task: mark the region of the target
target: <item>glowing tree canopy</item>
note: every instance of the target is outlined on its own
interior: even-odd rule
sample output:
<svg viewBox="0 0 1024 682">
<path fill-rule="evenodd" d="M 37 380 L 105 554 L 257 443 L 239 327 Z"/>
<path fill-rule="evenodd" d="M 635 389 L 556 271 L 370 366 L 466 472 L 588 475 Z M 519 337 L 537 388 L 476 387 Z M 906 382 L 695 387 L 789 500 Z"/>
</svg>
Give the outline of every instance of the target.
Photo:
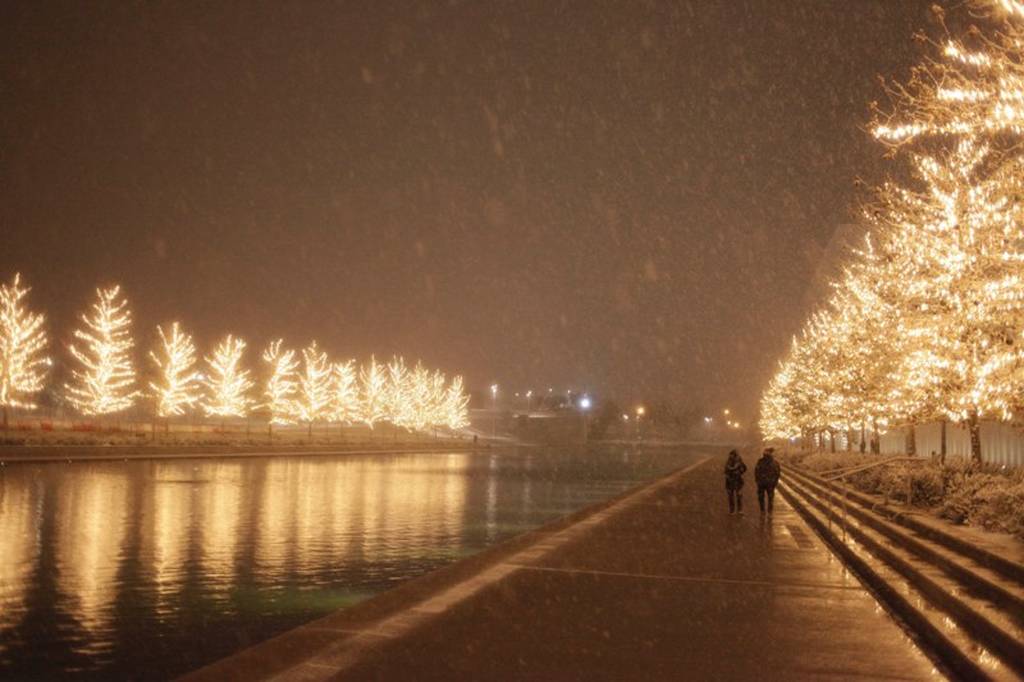
<svg viewBox="0 0 1024 682">
<path fill-rule="evenodd" d="M 134 342 L 130 334 L 131 314 L 124 299 L 120 297 L 120 287 L 97 289 L 98 302 L 93 304 L 91 314 L 82 315 L 83 328 L 74 330 L 75 341 L 69 347 L 70 353 L 81 367 L 72 371 L 72 383 L 65 385 L 67 401 L 84 415 L 104 415 L 122 411 L 132 406 L 139 393 L 133 389 L 135 381 L 135 372 L 130 354 Z"/>
<path fill-rule="evenodd" d="M 412 427 L 414 419 L 411 389 L 411 376 L 402 357 L 394 357 L 387 367 L 387 384 L 385 394 L 385 419 L 397 427 L 408 428 Z"/>
<path fill-rule="evenodd" d="M 430 376 L 427 403 L 425 408 L 426 414 L 424 418 L 426 423 L 436 427 L 446 423 L 445 404 L 447 380 L 444 374 L 439 371 L 434 371 Z"/>
<path fill-rule="evenodd" d="M 452 430 L 462 429 L 469 425 L 468 413 L 469 397 L 463 390 L 463 380 L 461 376 L 456 376 L 445 391 L 443 403 L 443 423 Z"/>
<path fill-rule="evenodd" d="M 299 378 L 299 388 L 296 406 L 299 420 L 311 426 L 314 422 L 330 418 L 332 398 L 332 366 L 328 359 L 327 354 L 318 348 L 315 340 L 307 348 L 302 351 L 303 365 Z"/>
<path fill-rule="evenodd" d="M 343 424 L 350 424 L 361 419 L 361 409 L 357 374 L 354 360 L 348 360 L 341 363 L 337 363 L 333 366 L 332 389 L 333 393 L 331 407 L 333 420 Z"/>
<path fill-rule="evenodd" d="M 205 358 L 208 367 L 206 381 L 207 395 L 203 405 L 204 412 L 209 416 L 230 417 L 243 417 L 247 415 L 252 403 L 249 393 L 254 384 L 249 377 L 249 372 L 240 366 L 246 345 L 244 341 L 229 334 L 216 347 L 212 356 Z"/>
<path fill-rule="evenodd" d="M 170 333 L 166 334 L 161 326 L 156 327 L 161 341 L 156 352 L 151 351 L 150 356 L 159 371 L 159 380 L 148 384 L 156 401 L 157 416 L 164 417 L 183 415 L 186 408 L 194 407 L 200 398 L 200 375 L 195 369 L 196 360 L 195 349 L 191 336 L 181 330 L 178 321 L 171 325 Z"/>
<path fill-rule="evenodd" d="M 270 366 L 270 374 L 265 385 L 264 396 L 266 400 L 265 407 L 269 410 L 271 423 L 281 425 L 294 423 L 298 409 L 297 405 L 298 387 L 298 364 L 294 350 L 282 350 L 283 340 L 279 339 L 270 343 L 262 355 L 262 360 Z"/>
<path fill-rule="evenodd" d="M 996 23 L 996 30 L 972 27 L 961 37 L 949 37 L 938 43 L 925 39 L 938 55 L 925 59 L 914 68 L 908 82 L 887 85 L 891 103 L 887 111 L 877 105 L 872 131 L 877 139 L 893 148 L 947 138 L 994 141 L 1003 137 L 1012 144 L 1024 130 L 1024 62 L 1021 57 L 1024 34 L 1024 14 L 1018 0 L 982 0 L 974 3 L 980 8 L 993 10 L 988 18 Z"/>
<path fill-rule="evenodd" d="M 423 367 L 421 363 L 417 362 L 412 371 L 407 374 L 405 394 L 407 420 L 406 427 L 417 430 L 422 430 L 431 423 L 432 413 L 432 385 L 430 372 Z"/>
<path fill-rule="evenodd" d="M 388 378 L 385 370 L 372 355 L 370 361 L 361 368 L 360 373 L 359 391 L 361 408 L 361 420 L 372 429 L 377 422 L 382 420 L 387 416 L 386 407 Z"/>
<path fill-rule="evenodd" d="M 45 375 L 51 364 L 50 359 L 44 355 L 48 340 L 43 327 L 44 315 L 27 310 L 24 300 L 30 289 L 20 287 L 20 274 L 15 274 L 11 284 L 0 284 L 0 405 L 3 409 L 3 428 L 8 426 L 8 407 L 34 409 L 33 396 L 42 389 Z"/>
</svg>

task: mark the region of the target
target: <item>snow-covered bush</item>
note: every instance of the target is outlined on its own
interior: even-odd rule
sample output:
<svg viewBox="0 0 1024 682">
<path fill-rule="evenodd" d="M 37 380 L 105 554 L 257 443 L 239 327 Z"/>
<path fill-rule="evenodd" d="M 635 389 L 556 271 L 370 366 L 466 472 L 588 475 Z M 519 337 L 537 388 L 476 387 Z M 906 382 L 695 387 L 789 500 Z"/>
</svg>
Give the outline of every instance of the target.
<svg viewBox="0 0 1024 682">
<path fill-rule="evenodd" d="M 950 458 L 946 463 L 924 460 L 913 463 L 895 463 L 849 474 L 845 480 L 859 490 L 905 502 L 910 477 L 914 506 L 930 510 L 953 522 L 1012 534 L 1024 539 L 1024 470 L 1008 470 L 959 458 Z M 883 460 L 886 456 L 839 453 L 800 452 L 787 454 L 782 461 L 816 473 Z"/>
</svg>

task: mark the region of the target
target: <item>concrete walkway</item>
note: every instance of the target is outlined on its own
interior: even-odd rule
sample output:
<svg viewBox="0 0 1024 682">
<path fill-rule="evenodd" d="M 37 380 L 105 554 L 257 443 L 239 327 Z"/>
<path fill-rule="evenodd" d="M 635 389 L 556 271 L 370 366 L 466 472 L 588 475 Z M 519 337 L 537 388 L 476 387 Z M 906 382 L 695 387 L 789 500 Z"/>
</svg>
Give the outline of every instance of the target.
<svg viewBox="0 0 1024 682">
<path fill-rule="evenodd" d="M 523 546 L 433 594 L 421 594 L 403 609 L 393 609 L 377 618 L 325 619 L 309 626 L 303 637 L 279 638 L 198 672 L 194 679 L 222 679 L 255 673 L 262 659 L 264 677 L 282 680 L 474 680 L 887 679 L 934 679 L 942 677 L 856 580 L 846 572 L 799 517 L 777 496 L 775 517 L 762 522 L 756 510 L 752 480 L 748 480 L 746 517 L 730 517 L 727 512 L 721 474 L 722 458 L 716 456 Z"/>
</svg>

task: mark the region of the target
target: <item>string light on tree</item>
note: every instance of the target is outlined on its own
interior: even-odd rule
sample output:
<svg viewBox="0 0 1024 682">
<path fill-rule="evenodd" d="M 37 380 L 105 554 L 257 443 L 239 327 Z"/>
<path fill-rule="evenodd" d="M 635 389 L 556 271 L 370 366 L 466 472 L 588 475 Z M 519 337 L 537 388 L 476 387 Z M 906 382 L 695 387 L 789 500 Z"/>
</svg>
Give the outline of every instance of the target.
<svg viewBox="0 0 1024 682">
<path fill-rule="evenodd" d="M 0 283 L 0 405 L 3 411 L 2 428 L 8 429 L 8 408 L 35 409 L 34 395 L 42 390 L 46 373 L 52 362 L 44 353 L 47 346 L 47 337 L 43 328 L 44 315 L 27 310 L 24 299 L 31 289 L 21 287 L 20 274 L 16 273 L 10 285 Z"/>
<path fill-rule="evenodd" d="M 307 424 L 311 437 L 313 423 L 329 418 L 331 410 L 332 396 L 331 386 L 332 366 L 328 359 L 327 354 L 318 348 L 315 340 L 307 348 L 302 351 L 303 365 L 299 378 L 299 387 L 296 405 L 298 419 Z"/>
<path fill-rule="evenodd" d="M 84 327 L 74 330 L 75 341 L 69 347 L 70 353 L 80 366 L 72 371 L 72 382 L 65 385 L 66 398 L 73 407 L 84 415 L 104 415 L 120 412 L 132 406 L 138 394 L 134 389 L 135 373 L 130 353 L 134 345 L 130 332 L 131 314 L 126 301 L 121 297 L 119 285 L 104 289 L 97 289 L 97 303 L 93 304 L 91 314 L 85 314 L 81 317 Z"/>
<path fill-rule="evenodd" d="M 464 428 L 469 425 L 468 411 L 469 397 L 464 391 L 462 376 L 456 376 L 449 385 L 445 393 L 444 404 L 444 423 L 449 429 L 456 430 Z"/>
<path fill-rule="evenodd" d="M 253 402 L 248 394 L 254 385 L 249 376 L 249 371 L 240 366 L 246 345 L 245 341 L 229 334 L 214 349 L 213 355 L 205 358 L 208 369 L 206 381 L 207 395 L 203 407 L 204 411 L 208 416 L 227 417 L 246 417 Z"/>
<path fill-rule="evenodd" d="M 385 397 L 385 418 L 398 428 L 411 428 L 414 418 L 411 396 L 410 376 L 403 358 L 395 356 L 387 366 L 387 385 Z"/>
<path fill-rule="evenodd" d="M 191 336 L 182 331 L 178 322 L 173 322 L 168 335 L 161 326 L 156 327 L 161 341 L 156 352 L 151 351 L 150 356 L 159 373 L 159 382 L 150 382 L 149 386 L 156 401 L 157 415 L 163 417 L 178 416 L 184 414 L 186 408 L 193 407 L 200 398 L 200 381 L 199 374 L 195 369 L 196 360 L 195 349 Z"/>
<path fill-rule="evenodd" d="M 359 394 L 358 378 L 354 359 L 340 363 L 336 363 L 333 367 L 333 385 L 332 408 L 334 421 L 343 424 L 350 424 L 361 419 L 361 408 Z"/>
<path fill-rule="evenodd" d="M 385 370 L 372 355 L 370 361 L 360 369 L 360 382 L 359 386 L 361 410 L 361 419 L 369 428 L 373 429 L 376 423 L 384 419 L 386 415 L 387 387 L 387 375 Z"/>
<path fill-rule="evenodd" d="M 262 359 L 271 369 L 264 388 L 265 408 L 270 411 L 270 424 L 285 425 L 294 423 L 297 411 L 296 401 L 298 392 L 298 363 L 294 350 L 282 349 L 283 340 L 279 339 L 270 343 L 262 354 Z"/>
</svg>

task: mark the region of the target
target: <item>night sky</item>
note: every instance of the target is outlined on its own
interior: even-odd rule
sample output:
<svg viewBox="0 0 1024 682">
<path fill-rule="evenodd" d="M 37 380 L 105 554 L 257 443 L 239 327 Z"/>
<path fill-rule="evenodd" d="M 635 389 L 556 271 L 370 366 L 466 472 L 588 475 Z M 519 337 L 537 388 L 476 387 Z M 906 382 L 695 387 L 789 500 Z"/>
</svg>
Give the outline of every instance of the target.
<svg viewBox="0 0 1024 682">
<path fill-rule="evenodd" d="M 670 400 L 681 406 L 732 406 L 752 416 L 759 393 L 807 312 L 808 286 L 837 226 L 853 221 L 858 178 L 876 182 L 889 164 L 865 130 L 882 75 L 902 77 L 921 52 L 910 38 L 916 29 L 933 29 L 928 0 L 590 1 L 92 3 L 31 1 L 0 4 L 0 278 L 22 271 L 62 348 L 74 319 L 100 283 L 121 282 L 131 300 L 144 349 L 157 323 L 180 318 L 205 352 L 223 332 L 238 332 L 257 346 L 278 335 L 297 347 L 314 337 L 339 357 L 400 354 L 466 377 L 470 386 L 585 388 L 621 399 Z"/>
</svg>

